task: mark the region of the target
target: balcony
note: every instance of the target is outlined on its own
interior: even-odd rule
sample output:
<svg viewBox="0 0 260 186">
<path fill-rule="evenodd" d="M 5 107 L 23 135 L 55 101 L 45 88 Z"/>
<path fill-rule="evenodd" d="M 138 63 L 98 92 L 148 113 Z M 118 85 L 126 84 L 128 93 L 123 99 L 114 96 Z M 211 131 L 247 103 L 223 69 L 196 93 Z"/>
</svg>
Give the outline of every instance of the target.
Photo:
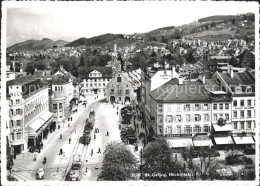
<svg viewBox="0 0 260 186">
<path fill-rule="evenodd" d="M 55 99 L 58 98 L 66 98 L 66 93 L 64 92 L 52 92 L 51 98 Z"/>
</svg>

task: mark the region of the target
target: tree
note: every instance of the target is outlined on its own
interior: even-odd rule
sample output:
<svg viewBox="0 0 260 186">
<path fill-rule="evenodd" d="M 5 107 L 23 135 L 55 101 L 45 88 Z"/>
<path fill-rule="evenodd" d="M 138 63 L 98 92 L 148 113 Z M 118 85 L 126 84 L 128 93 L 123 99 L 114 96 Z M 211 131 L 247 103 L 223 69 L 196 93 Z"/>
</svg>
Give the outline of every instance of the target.
<svg viewBox="0 0 260 186">
<path fill-rule="evenodd" d="M 168 174 L 171 173 L 176 173 L 183 170 L 179 162 L 173 160 L 172 153 L 172 152 L 166 140 L 162 139 L 156 139 L 156 140 L 147 144 L 143 151 L 142 158 L 143 163 L 141 166 L 142 172 L 146 172 L 145 173 L 150 175 L 155 174 L 159 175 L 158 177 L 156 176 L 149 177 L 149 179 L 154 180 L 160 180 L 164 179 L 165 180 L 175 179 L 177 178 L 173 178 Z M 167 175 L 165 176 L 159 176 L 161 175 Z"/>
<path fill-rule="evenodd" d="M 134 179 L 133 174 L 136 171 L 137 167 L 137 161 L 135 157 L 125 144 L 124 144 L 120 142 L 112 142 L 107 145 L 105 150 L 104 153 L 104 158 L 103 160 L 100 174 L 98 176 L 98 180 L 117 181 L 131 180 Z"/>
<path fill-rule="evenodd" d="M 85 60 L 83 54 L 81 54 L 80 60 L 79 67 L 84 66 L 85 66 Z"/>
<path fill-rule="evenodd" d="M 216 23 L 214 21 L 210 23 L 210 26 L 213 27 L 211 28 L 216 27 Z"/>
<path fill-rule="evenodd" d="M 157 57 L 156 52 L 154 50 L 151 54 L 151 57 Z"/>
<path fill-rule="evenodd" d="M 28 74 L 34 75 L 35 69 L 34 63 L 32 61 L 31 63 L 27 63 L 26 66 L 25 70 L 27 73 Z"/>
</svg>

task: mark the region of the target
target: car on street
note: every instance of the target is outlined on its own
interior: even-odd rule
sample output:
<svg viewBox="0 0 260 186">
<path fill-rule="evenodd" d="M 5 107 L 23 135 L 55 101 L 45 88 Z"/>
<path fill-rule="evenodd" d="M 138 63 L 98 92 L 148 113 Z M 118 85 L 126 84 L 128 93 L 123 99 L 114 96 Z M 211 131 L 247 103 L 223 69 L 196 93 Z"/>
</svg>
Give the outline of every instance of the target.
<svg viewBox="0 0 260 186">
<path fill-rule="evenodd" d="M 43 168 L 39 168 L 36 174 L 36 178 L 39 179 L 44 179 L 44 169 Z"/>
</svg>

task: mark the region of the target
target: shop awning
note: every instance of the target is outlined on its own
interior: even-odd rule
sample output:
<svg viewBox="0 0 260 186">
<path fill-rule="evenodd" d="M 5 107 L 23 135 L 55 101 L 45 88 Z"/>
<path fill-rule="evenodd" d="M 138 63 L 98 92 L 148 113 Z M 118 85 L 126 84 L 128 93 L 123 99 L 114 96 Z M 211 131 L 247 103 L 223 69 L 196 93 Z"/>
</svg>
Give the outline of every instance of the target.
<svg viewBox="0 0 260 186">
<path fill-rule="evenodd" d="M 215 131 L 229 131 L 233 130 L 233 128 L 231 124 L 226 124 L 222 126 L 216 124 L 214 125 L 213 126 Z"/>
<path fill-rule="evenodd" d="M 204 140 L 193 140 L 193 143 L 195 147 L 204 146 L 209 146 L 207 147 L 213 146 L 213 144 L 211 140 L 212 139 L 206 139 Z"/>
<path fill-rule="evenodd" d="M 235 142 L 235 144 L 254 144 L 255 143 L 252 136 L 245 136 L 243 137 L 233 137 Z"/>
<path fill-rule="evenodd" d="M 224 137 L 214 137 L 215 141 L 217 145 L 230 144 L 234 144 L 233 140 L 232 140 L 231 136 L 226 136 Z"/>
<path fill-rule="evenodd" d="M 186 147 L 193 146 L 192 139 L 190 138 L 179 138 L 177 139 L 167 139 L 167 141 L 168 143 L 171 148 Z"/>
<path fill-rule="evenodd" d="M 30 134 L 34 134 L 35 135 L 40 128 L 44 125 L 46 121 L 45 121 L 40 118 L 39 118 L 37 119 L 33 122 L 33 123 L 28 126 L 28 133 Z"/>
<path fill-rule="evenodd" d="M 42 115 L 40 117 L 42 120 L 47 121 L 51 118 L 53 117 L 53 113 L 52 113 L 49 111 L 46 112 Z"/>
</svg>

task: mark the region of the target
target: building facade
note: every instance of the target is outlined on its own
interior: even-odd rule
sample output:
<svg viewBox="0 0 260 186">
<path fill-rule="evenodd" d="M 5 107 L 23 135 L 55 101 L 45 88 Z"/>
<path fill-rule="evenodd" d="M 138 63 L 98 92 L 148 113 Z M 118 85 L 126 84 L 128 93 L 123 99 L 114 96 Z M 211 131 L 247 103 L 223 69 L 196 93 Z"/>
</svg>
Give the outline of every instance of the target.
<svg viewBox="0 0 260 186">
<path fill-rule="evenodd" d="M 9 124 L 10 132 L 10 137 L 9 137 L 14 153 L 17 154 L 28 148 L 30 146 L 34 146 L 40 143 L 44 137 L 48 136 L 49 127 L 52 122 L 52 113 L 49 112 L 48 88 L 47 84 L 39 79 L 30 77 L 25 77 L 13 80 L 7 82 L 7 98 L 9 102 L 9 112 L 10 120 Z"/>
<path fill-rule="evenodd" d="M 111 80 L 113 76 L 112 75 L 112 67 L 83 67 L 79 69 L 79 77 L 81 80 L 81 94 L 84 95 L 105 94 L 107 85 Z"/>
</svg>

